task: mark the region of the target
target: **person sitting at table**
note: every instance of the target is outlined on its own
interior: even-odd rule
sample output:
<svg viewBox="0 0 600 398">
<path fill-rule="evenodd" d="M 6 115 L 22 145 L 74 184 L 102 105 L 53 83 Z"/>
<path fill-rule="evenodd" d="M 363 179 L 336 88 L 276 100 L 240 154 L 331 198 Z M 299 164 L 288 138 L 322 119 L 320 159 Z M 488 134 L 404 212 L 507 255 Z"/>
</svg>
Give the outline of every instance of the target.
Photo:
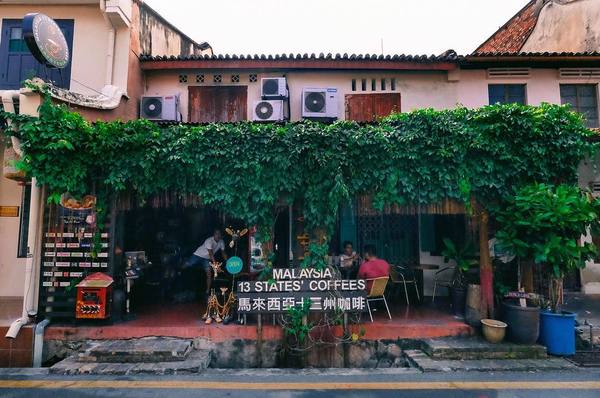
<svg viewBox="0 0 600 398">
<path fill-rule="evenodd" d="M 343 244 L 343 252 L 340 256 L 340 261 L 339 265 L 342 276 L 345 279 L 350 279 L 354 270 L 355 266 L 358 262 L 358 257 L 357 253 L 353 249 L 353 244 L 349 241 L 345 241 Z"/>
<path fill-rule="evenodd" d="M 365 261 L 360 266 L 358 273 L 358 279 L 373 279 L 383 277 L 388 277 L 390 274 L 390 265 L 384 260 L 377 257 L 375 245 L 365 245 L 364 250 L 364 255 Z M 367 282 L 367 291 L 369 291 L 372 285 L 372 281 Z"/>
</svg>

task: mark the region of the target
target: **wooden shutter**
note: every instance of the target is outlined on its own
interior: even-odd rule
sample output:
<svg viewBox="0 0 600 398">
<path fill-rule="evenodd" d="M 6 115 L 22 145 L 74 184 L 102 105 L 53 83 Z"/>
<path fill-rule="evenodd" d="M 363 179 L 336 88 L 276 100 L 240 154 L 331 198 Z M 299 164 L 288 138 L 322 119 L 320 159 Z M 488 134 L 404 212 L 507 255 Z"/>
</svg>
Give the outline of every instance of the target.
<svg viewBox="0 0 600 398">
<path fill-rule="evenodd" d="M 377 94 L 350 94 L 345 96 L 346 119 L 362 122 L 370 122 L 389 115 L 394 112 L 400 112 L 401 108 L 401 98 L 400 93 L 381 93 Z"/>
<path fill-rule="evenodd" d="M 205 123 L 212 122 L 234 122 L 247 120 L 247 86 L 203 86 L 201 87 L 189 87 L 189 121 Z"/>
</svg>

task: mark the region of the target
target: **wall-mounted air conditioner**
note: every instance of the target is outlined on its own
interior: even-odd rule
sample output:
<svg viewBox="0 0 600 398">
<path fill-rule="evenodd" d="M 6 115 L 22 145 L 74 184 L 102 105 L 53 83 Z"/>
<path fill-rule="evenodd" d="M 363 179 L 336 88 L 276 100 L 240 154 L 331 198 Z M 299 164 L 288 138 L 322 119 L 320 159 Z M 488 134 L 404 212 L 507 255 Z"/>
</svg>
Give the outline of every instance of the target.
<svg viewBox="0 0 600 398">
<path fill-rule="evenodd" d="M 179 95 L 171 95 L 169 96 L 144 96 L 141 98 L 140 109 L 140 118 L 161 121 L 180 121 L 181 119 L 179 109 Z"/>
<path fill-rule="evenodd" d="M 318 118 L 337 119 L 339 114 L 338 109 L 338 92 L 336 88 L 304 88 L 302 94 L 302 118 Z"/>
<path fill-rule="evenodd" d="M 253 104 L 253 121 L 280 121 L 284 120 L 284 111 L 283 100 L 262 100 L 260 101 L 255 101 Z"/>
<path fill-rule="evenodd" d="M 283 99 L 288 97 L 288 92 L 286 82 L 286 78 L 282 77 L 276 77 L 272 78 L 261 78 L 261 95 L 263 99 Z"/>
</svg>

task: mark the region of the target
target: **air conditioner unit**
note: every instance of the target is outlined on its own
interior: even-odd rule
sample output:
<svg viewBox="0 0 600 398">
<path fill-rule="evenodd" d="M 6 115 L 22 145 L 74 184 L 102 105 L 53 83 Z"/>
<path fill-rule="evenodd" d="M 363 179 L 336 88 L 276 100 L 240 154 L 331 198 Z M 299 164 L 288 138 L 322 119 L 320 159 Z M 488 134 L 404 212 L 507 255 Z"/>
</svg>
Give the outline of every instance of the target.
<svg viewBox="0 0 600 398">
<path fill-rule="evenodd" d="M 273 78 L 261 78 L 261 95 L 263 99 L 282 99 L 288 97 L 288 92 L 286 82 L 286 78 L 282 77 L 277 77 Z"/>
<path fill-rule="evenodd" d="M 144 96 L 141 98 L 140 109 L 140 118 L 161 121 L 180 121 L 179 102 L 179 95 L 171 95 L 169 96 Z"/>
<path fill-rule="evenodd" d="M 284 120 L 284 111 L 283 100 L 262 100 L 260 101 L 255 101 L 253 104 L 253 121 L 279 121 Z"/>
<path fill-rule="evenodd" d="M 338 92 L 336 88 L 304 88 L 302 94 L 302 117 L 307 118 L 317 118 L 338 119 Z"/>
</svg>

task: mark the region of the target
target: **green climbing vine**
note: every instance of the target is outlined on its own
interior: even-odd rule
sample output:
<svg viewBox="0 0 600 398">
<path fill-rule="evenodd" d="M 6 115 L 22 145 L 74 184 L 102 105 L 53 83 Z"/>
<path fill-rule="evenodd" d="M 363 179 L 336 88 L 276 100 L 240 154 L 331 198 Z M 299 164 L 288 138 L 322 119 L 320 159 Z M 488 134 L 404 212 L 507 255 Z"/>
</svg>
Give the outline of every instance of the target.
<svg viewBox="0 0 600 398">
<path fill-rule="evenodd" d="M 311 231 L 322 230 L 327 236 L 335 224 L 339 206 L 360 193 L 373 194 L 375 205 L 432 203 L 448 198 L 463 200 L 473 195 L 486 206 L 493 208 L 514 193 L 517 188 L 531 182 L 575 182 L 577 166 L 583 158 L 596 150 L 580 117 L 563 106 L 544 104 L 538 107 L 515 105 L 496 105 L 473 109 L 460 108 L 440 111 L 429 109 L 393 115 L 374 124 L 362 125 L 349 121 L 324 124 L 313 122 L 266 124 L 247 122 L 233 124 L 217 123 L 195 126 L 183 124 L 164 126 L 143 120 L 88 123 L 81 115 L 47 101 L 41 105 L 38 118 L 4 113 L 17 125 L 16 132 L 6 131 L 19 137 L 25 154 L 18 167 L 47 186 L 51 200 L 57 200 L 64 191 L 79 196 L 93 191 L 104 201 L 128 190 L 141 200 L 166 191 L 198 195 L 202 201 L 252 225 L 271 228 L 276 206 L 292 202 L 302 207 L 307 226 Z"/>
</svg>

